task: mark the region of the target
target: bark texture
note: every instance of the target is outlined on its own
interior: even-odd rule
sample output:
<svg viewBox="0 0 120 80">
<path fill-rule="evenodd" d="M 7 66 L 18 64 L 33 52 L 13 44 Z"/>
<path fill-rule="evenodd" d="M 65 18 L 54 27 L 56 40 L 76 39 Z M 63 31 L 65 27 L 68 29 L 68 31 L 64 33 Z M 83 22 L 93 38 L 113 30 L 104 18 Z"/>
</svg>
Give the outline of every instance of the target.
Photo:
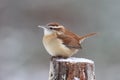
<svg viewBox="0 0 120 80">
<path fill-rule="evenodd" d="M 69 58 L 65 59 L 59 58 L 52 58 L 50 62 L 50 67 L 49 76 L 49 80 L 95 80 L 94 67 L 94 62 L 90 60 L 82 58 Z"/>
</svg>

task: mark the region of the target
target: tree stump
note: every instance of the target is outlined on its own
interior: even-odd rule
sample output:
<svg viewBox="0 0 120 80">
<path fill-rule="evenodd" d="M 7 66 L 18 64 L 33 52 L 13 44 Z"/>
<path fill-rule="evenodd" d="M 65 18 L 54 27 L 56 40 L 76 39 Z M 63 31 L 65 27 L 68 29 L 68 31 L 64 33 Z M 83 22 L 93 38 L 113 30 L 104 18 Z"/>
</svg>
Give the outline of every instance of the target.
<svg viewBox="0 0 120 80">
<path fill-rule="evenodd" d="M 94 62 L 91 60 L 83 58 L 76 58 L 73 57 L 65 59 L 61 58 L 52 58 L 50 62 L 50 67 L 49 76 L 49 80 L 95 80 L 94 66 Z"/>
</svg>

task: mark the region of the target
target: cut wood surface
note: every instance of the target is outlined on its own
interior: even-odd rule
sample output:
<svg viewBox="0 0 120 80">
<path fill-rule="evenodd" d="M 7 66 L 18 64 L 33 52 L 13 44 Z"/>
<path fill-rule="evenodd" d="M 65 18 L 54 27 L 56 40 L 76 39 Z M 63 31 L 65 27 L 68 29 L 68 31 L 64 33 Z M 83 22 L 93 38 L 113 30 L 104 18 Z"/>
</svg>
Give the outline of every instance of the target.
<svg viewBox="0 0 120 80">
<path fill-rule="evenodd" d="M 61 58 L 52 58 L 50 62 L 50 67 L 49 76 L 49 80 L 95 80 L 94 66 L 94 62 L 91 60 L 83 58 L 76 58 L 73 57 L 65 59 Z"/>
</svg>

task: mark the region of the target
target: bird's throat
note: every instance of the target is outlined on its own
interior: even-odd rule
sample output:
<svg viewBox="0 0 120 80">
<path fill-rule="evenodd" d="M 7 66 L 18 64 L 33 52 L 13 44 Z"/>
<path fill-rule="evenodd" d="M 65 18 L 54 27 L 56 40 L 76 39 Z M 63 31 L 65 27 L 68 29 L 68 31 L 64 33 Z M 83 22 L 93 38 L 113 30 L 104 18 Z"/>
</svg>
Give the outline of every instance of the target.
<svg viewBox="0 0 120 80">
<path fill-rule="evenodd" d="M 50 35 L 54 32 L 45 28 L 44 31 L 44 35 Z"/>
</svg>

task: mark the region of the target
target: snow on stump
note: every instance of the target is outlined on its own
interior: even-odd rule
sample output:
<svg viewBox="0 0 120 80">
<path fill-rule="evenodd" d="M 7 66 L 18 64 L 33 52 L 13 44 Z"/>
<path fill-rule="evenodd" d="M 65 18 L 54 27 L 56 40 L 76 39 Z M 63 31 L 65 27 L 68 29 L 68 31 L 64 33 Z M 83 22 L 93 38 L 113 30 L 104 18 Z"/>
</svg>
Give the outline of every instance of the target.
<svg viewBox="0 0 120 80">
<path fill-rule="evenodd" d="M 49 80 L 95 80 L 94 66 L 94 62 L 91 60 L 83 58 L 76 58 L 73 57 L 65 59 L 61 58 L 52 58 L 50 62 L 50 67 L 49 76 Z"/>
</svg>

